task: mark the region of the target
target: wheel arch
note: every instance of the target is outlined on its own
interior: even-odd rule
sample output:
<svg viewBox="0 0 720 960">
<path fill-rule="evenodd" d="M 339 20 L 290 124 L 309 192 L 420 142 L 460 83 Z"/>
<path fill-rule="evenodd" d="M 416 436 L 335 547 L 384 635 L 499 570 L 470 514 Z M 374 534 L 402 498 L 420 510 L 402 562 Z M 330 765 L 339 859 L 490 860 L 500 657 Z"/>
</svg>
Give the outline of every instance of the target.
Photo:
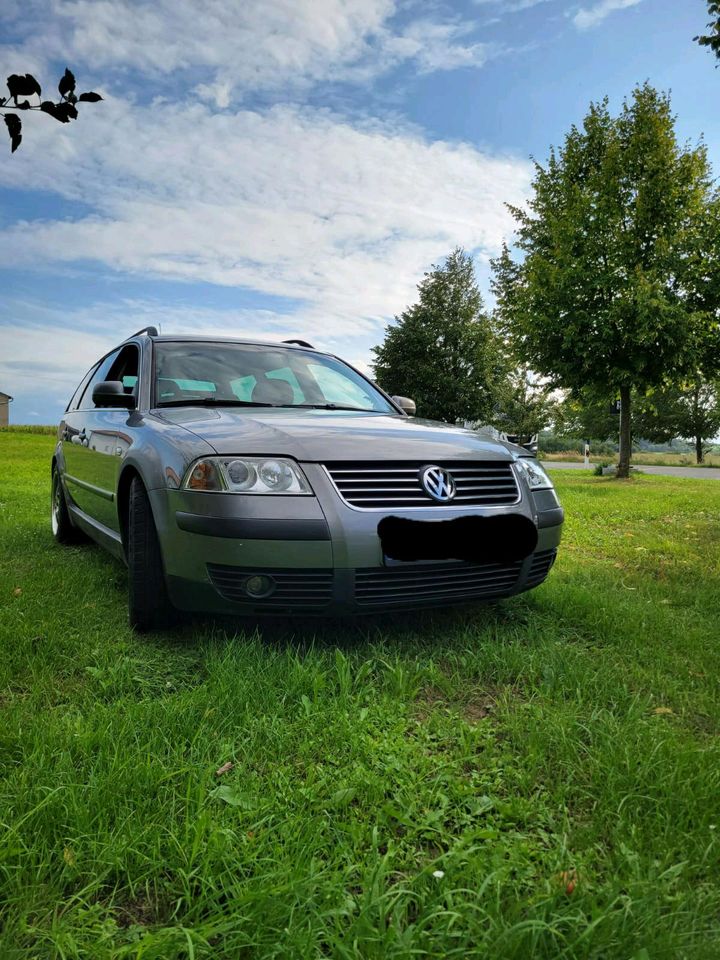
<svg viewBox="0 0 720 960">
<path fill-rule="evenodd" d="M 124 552 L 127 558 L 127 549 L 129 510 L 129 503 L 130 489 L 133 479 L 138 478 L 147 489 L 147 486 L 139 470 L 132 464 L 128 464 L 122 471 L 119 478 L 116 496 L 117 498 L 117 509 L 120 532 Z"/>
</svg>

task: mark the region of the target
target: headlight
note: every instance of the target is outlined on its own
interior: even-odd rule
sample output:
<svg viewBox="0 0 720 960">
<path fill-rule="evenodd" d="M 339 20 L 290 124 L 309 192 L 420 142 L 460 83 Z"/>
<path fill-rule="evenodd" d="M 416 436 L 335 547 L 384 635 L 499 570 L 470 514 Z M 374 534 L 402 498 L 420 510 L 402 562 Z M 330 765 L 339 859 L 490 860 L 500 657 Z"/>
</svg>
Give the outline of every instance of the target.
<svg viewBox="0 0 720 960">
<path fill-rule="evenodd" d="M 542 466 L 533 459 L 519 458 L 515 463 L 520 472 L 524 474 L 529 486 L 533 490 L 553 488 L 553 484 Z"/>
<path fill-rule="evenodd" d="M 255 494 L 313 494 L 310 486 L 299 466 L 290 460 L 277 458 L 235 457 L 210 457 L 197 461 L 188 469 L 183 482 L 183 489 L 211 492 L 233 492 Z"/>
</svg>

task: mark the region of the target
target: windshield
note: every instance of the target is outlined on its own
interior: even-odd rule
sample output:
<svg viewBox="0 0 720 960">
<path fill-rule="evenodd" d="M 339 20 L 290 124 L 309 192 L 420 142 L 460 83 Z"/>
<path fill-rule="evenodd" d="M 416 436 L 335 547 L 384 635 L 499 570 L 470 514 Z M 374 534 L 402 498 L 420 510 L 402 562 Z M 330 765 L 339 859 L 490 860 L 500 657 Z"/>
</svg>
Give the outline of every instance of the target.
<svg viewBox="0 0 720 960">
<path fill-rule="evenodd" d="M 341 361 L 315 352 L 271 346 L 217 342 L 168 342 L 155 343 L 155 393 L 157 406 L 206 405 L 233 405 L 253 407 L 299 407 L 358 410 L 391 413 L 398 413 L 369 382 Z"/>
</svg>

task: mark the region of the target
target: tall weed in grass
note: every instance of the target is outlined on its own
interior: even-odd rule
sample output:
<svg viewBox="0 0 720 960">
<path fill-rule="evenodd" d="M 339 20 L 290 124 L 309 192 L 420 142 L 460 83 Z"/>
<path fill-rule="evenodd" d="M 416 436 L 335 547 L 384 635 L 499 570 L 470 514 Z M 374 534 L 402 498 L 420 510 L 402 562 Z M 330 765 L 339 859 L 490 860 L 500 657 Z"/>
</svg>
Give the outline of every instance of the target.
<svg viewBox="0 0 720 960">
<path fill-rule="evenodd" d="M 720 506 L 712 483 L 646 476 L 627 481 L 558 474 L 556 479 L 569 517 L 558 565 L 541 589 L 500 604 L 355 621 L 258 623 L 197 618 L 172 632 L 140 639 L 127 628 L 125 570 L 94 546 L 59 548 L 48 531 L 50 438 L 0 434 L 0 454 L 11 469 L 0 474 L 0 824 L 0 957 L 86 960 L 269 957 L 412 958 L 711 958 L 720 955 L 720 711 L 717 600 L 720 595 Z"/>
</svg>

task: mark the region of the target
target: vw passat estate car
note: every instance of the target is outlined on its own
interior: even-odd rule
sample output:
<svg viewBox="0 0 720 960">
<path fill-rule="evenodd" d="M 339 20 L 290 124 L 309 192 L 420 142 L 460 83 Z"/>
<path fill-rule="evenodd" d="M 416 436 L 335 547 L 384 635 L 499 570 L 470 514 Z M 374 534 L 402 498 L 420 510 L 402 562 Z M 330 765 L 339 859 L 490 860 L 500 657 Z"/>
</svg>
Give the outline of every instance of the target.
<svg viewBox="0 0 720 960">
<path fill-rule="evenodd" d="M 549 573 L 560 539 L 563 514 L 548 476 L 526 450 L 470 430 L 414 417 L 414 402 L 386 393 L 347 363 L 302 341 L 269 342 L 163 335 L 148 327 L 100 359 L 82 379 L 61 421 L 52 462 L 52 531 L 61 544 L 88 536 L 128 564 L 130 622 L 141 631 L 164 625 L 176 610 L 248 614 L 356 614 L 506 597 L 539 585 Z"/>
</svg>

